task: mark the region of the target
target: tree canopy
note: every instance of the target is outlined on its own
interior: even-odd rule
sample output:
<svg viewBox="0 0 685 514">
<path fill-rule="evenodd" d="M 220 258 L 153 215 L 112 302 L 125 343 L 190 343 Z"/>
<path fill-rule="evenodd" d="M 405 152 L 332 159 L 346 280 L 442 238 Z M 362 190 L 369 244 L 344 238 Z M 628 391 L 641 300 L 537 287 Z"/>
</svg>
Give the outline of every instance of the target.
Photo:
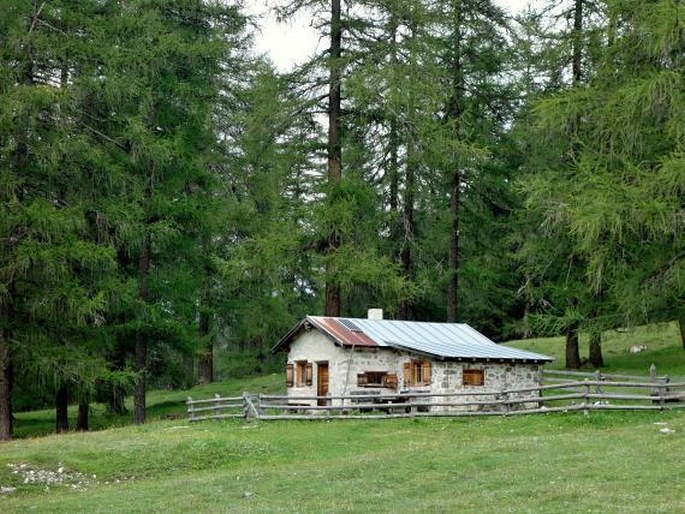
<svg viewBox="0 0 685 514">
<path fill-rule="evenodd" d="M 310 8 L 325 48 L 303 65 L 282 74 L 253 49 L 252 38 L 260 22 L 243 13 L 241 3 L 209 0 L 0 0 L 0 277 L 0 440 L 12 437 L 12 410 L 55 404 L 57 431 L 68 430 L 67 403 L 79 402 L 79 428 L 87 428 L 88 403 L 102 400 L 112 411 L 124 410 L 123 396 L 134 395 L 133 421 L 145 422 L 145 392 L 148 387 L 182 387 L 234 373 L 256 373 L 279 367 L 267 349 L 304 314 L 364 316 L 368 308 L 381 307 L 392 318 L 466 322 L 497 340 L 550 333 L 567 335 L 567 366 L 579 367 L 578 331 L 591 333 L 591 365 L 602 365 L 601 332 L 607 328 L 679 319 L 685 346 L 685 86 L 685 14 L 680 4 L 663 0 L 572 0 L 533 6 L 515 16 L 494 2 L 465 0 L 340 1 L 298 0 L 278 4 L 281 17 Z"/>
</svg>

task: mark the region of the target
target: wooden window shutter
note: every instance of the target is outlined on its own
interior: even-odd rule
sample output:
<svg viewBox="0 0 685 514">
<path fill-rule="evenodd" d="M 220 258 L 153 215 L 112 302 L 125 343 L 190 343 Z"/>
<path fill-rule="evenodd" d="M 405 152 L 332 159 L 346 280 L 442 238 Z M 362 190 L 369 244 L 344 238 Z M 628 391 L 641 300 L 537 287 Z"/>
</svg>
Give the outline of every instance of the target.
<svg viewBox="0 0 685 514">
<path fill-rule="evenodd" d="M 478 386 L 484 385 L 485 374 L 484 370 L 470 369 L 463 369 L 463 385 Z"/>
<path fill-rule="evenodd" d="M 294 383 L 294 365 L 292 364 L 287 364 L 286 367 L 286 386 L 289 387 L 293 387 Z"/>
<path fill-rule="evenodd" d="M 428 384 L 432 383 L 431 365 L 431 361 L 429 360 L 425 360 L 422 364 L 422 379 L 423 383 Z"/>
<path fill-rule="evenodd" d="M 310 361 L 306 364 L 305 375 L 305 381 L 307 386 L 311 386 L 313 382 L 313 365 Z"/>
<path fill-rule="evenodd" d="M 412 385 L 411 368 L 411 362 L 406 362 L 408 363 L 404 363 L 403 367 L 404 383 L 405 387 L 410 386 Z"/>
<path fill-rule="evenodd" d="M 396 374 L 394 373 L 389 373 L 385 375 L 384 380 L 384 387 L 395 389 L 398 387 L 398 378 Z"/>
<path fill-rule="evenodd" d="M 366 374 L 364 373 L 358 373 L 357 376 L 357 384 L 360 388 L 366 385 L 368 381 L 367 378 L 368 378 Z"/>
</svg>

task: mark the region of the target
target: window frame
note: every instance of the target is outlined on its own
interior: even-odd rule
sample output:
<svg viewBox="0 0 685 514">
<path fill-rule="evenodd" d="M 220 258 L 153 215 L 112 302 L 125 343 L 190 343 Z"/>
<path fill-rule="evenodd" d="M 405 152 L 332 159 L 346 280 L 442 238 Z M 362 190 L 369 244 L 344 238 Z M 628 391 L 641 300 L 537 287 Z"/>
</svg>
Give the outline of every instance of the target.
<svg viewBox="0 0 685 514">
<path fill-rule="evenodd" d="M 405 373 L 405 387 L 421 387 L 430 385 L 432 382 L 432 361 L 429 359 L 413 359 L 409 362 L 405 363 L 404 367 Z"/>
<path fill-rule="evenodd" d="M 398 384 L 397 374 L 387 371 L 365 371 L 357 374 L 357 387 L 368 387 L 385 388 L 396 389 Z M 368 380 L 371 377 L 375 379 L 372 381 Z"/>
<path fill-rule="evenodd" d="M 462 385 L 472 387 L 481 387 L 485 386 L 485 369 L 469 368 L 462 368 Z"/>
<path fill-rule="evenodd" d="M 313 364 L 305 360 L 298 360 L 294 362 L 295 370 L 294 383 L 294 387 L 305 387 L 312 386 L 313 382 Z"/>
</svg>

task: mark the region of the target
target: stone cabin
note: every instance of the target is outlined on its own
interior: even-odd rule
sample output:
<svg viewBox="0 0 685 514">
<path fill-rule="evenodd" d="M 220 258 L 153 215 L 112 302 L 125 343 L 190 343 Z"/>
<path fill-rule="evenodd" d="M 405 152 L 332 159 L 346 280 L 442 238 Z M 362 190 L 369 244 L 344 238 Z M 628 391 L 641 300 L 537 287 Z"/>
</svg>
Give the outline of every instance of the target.
<svg viewBox="0 0 685 514">
<path fill-rule="evenodd" d="M 368 319 L 341 318 L 308 316 L 291 329 L 273 348 L 272 352 L 287 351 L 286 377 L 287 393 L 293 403 L 304 405 L 326 405 L 330 402 L 324 399 L 314 400 L 304 398 L 313 396 L 390 395 L 401 393 L 462 393 L 471 391 L 477 393 L 534 387 L 540 384 L 541 366 L 554 359 L 548 356 L 499 345 L 466 324 L 384 320 L 380 309 L 371 309 Z M 333 399 L 331 405 L 338 405 L 341 401 Z M 536 391 L 523 396 L 538 396 Z M 476 395 L 467 399 L 484 399 Z"/>
</svg>

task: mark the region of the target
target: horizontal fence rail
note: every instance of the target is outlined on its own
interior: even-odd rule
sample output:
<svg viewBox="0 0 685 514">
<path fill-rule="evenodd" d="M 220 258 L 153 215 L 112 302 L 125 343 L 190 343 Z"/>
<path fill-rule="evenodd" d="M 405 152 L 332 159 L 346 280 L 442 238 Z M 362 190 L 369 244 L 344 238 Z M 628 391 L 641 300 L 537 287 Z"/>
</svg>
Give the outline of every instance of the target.
<svg viewBox="0 0 685 514">
<path fill-rule="evenodd" d="M 435 394 L 407 391 L 394 394 L 356 394 L 333 396 L 298 396 L 255 394 L 245 393 L 241 396 L 225 397 L 216 394 L 215 398 L 196 400 L 188 397 L 187 410 L 190 422 L 212 419 L 225 419 L 236 418 L 249 420 L 376 419 L 423 417 L 500 416 L 541 413 L 582 411 L 586 414 L 594 410 L 668 410 L 685 408 L 685 378 L 674 381 L 665 376 L 657 376 L 653 367 L 649 376 L 617 374 L 587 373 L 571 371 L 545 371 L 543 375 L 544 384 L 530 387 L 513 389 L 464 391 Z"/>
<path fill-rule="evenodd" d="M 244 396 L 234 397 L 222 397 L 218 395 L 211 399 L 194 400 L 190 396 L 187 400 L 187 413 L 191 422 L 212 419 L 246 418 L 246 410 Z"/>
</svg>

